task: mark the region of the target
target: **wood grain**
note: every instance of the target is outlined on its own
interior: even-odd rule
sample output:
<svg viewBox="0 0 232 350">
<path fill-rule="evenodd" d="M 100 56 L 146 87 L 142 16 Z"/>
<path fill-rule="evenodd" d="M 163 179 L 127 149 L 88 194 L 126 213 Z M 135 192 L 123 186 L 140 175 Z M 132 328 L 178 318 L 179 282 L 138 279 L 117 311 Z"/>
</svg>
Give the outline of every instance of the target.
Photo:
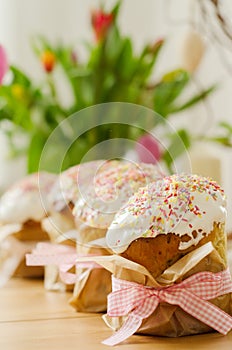
<svg viewBox="0 0 232 350">
<path fill-rule="evenodd" d="M 90 314 L 76 313 L 68 303 L 71 294 L 66 293 L 48 292 L 44 290 L 42 281 L 14 279 L 9 282 L 8 285 L 0 290 L 0 349 L 9 350 L 29 350 L 34 349 L 39 350 L 50 349 L 61 350 L 65 349 L 74 350 L 84 347 L 85 350 L 94 349 L 98 350 L 107 349 L 107 347 L 101 344 L 101 341 L 110 336 L 111 332 L 105 325 L 100 314 Z M 114 347 L 114 349 L 131 350 L 147 350 L 151 349 L 168 350 L 185 349 L 216 350 L 220 349 L 227 350 L 232 350 L 232 331 L 226 336 L 222 336 L 217 333 L 195 336 L 179 338 L 165 338 L 141 336 L 133 336 L 121 345 Z"/>
</svg>

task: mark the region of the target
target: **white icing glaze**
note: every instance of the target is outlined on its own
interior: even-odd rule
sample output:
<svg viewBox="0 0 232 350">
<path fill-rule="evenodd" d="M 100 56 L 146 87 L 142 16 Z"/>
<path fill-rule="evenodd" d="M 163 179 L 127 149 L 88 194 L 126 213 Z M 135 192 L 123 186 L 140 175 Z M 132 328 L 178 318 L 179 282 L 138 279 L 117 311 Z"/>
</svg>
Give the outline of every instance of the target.
<svg viewBox="0 0 232 350">
<path fill-rule="evenodd" d="M 72 167 L 65 171 L 61 173 L 55 182 L 49 194 L 48 199 L 49 202 L 51 207 L 54 212 L 59 211 L 60 211 L 66 207 L 71 202 L 75 202 L 75 201 L 78 197 L 77 177 L 79 166 L 79 165 Z"/>
<path fill-rule="evenodd" d="M 23 223 L 31 219 L 32 220 L 39 221 L 46 216 L 47 212 L 49 209 L 47 199 L 48 193 L 50 189 L 56 178 L 56 175 L 43 172 L 34 174 L 29 175 L 19 181 L 6 191 L 2 196 L 0 200 L 0 221 L 2 224 L 13 223 Z"/>
<path fill-rule="evenodd" d="M 85 192 L 87 188 L 93 186 L 94 179 L 97 173 L 105 170 L 117 163 L 117 161 L 98 160 L 80 164 L 72 167 L 68 169 L 61 173 L 51 190 L 48 199 L 51 207 L 55 212 L 63 210 L 70 203 L 75 204 L 79 197 L 80 197 L 80 193 Z"/>
<path fill-rule="evenodd" d="M 98 174 L 95 178 L 94 187 L 90 187 L 77 202 L 74 209 L 74 215 L 79 219 L 91 226 L 101 228 L 108 228 L 116 213 L 138 189 L 139 187 L 144 186 L 152 181 L 158 180 L 164 177 L 164 175 L 156 165 L 140 163 L 138 164 L 124 161 Z"/>
<path fill-rule="evenodd" d="M 117 214 L 106 235 L 106 240 L 109 247 L 116 253 L 121 253 L 126 250 L 130 243 L 136 239 L 142 237 L 155 237 L 160 234 L 172 233 L 179 236 L 188 235 L 190 239 L 186 242 L 181 242 L 179 247 L 180 251 L 197 244 L 202 239 L 204 234 L 208 234 L 212 231 L 214 222 L 219 223 L 224 223 L 226 216 L 226 200 L 223 190 L 212 180 L 195 175 L 183 175 L 174 175 L 140 189 Z"/>
</svg>

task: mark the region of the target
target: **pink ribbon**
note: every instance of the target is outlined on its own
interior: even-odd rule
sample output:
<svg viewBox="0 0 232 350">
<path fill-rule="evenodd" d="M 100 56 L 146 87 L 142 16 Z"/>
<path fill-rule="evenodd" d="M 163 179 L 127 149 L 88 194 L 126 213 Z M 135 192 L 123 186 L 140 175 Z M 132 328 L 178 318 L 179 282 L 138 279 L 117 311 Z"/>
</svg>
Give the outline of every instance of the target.
<svg viewBox="0 0 232 350">
<path fill-rule="evenodd" d="M 75 266 L 78 268 L 85 268 L 91 270 L 95 268 L 102 268 L 101 266 L 93 262 L 76 262 L 77 258 L 85 256 L 89 257 L 96 256 L 92 254 L 83 255 L 77 254 L 75 247 L 58 244 L 44 243 L 38 243 L 35 248 L 31 254 L 26 254 L 26 264 L 29 266 L 39 266 L 56 265 L 59 270 L 59 274 L 61 281 L 67 284 L 74 284 L 78 280 L 78 276 L 76 274 L 68 272 L 71 268 Z"/>
<path fill-rule="evenodd" d="M 218 273 L 202 272 L 193 275 L 182 282 L 167 287 L 163 287 L 159 289 L 145 286 L 136 283 L 118 279 L 112 276 L 112 293 L 108 295 L 108 310 L 107 314 L 112 317 L 125 316 L 129 316 L 121 328 L 112 336 L 104 341 L 103 344 L 113 346 L 123 341 L 131 336 L 138 330 L 142 323 L 143 319 L 148 318 L 156 309 L 160 302 L 164 302 L 181 307 L 186 312 L 224 335 L 228 333 L 232 327 L 232 317 L 211 303 L 206 301 L 228 293 L 232 292 L 232 283 L 229 269 Z"/>
</svg>

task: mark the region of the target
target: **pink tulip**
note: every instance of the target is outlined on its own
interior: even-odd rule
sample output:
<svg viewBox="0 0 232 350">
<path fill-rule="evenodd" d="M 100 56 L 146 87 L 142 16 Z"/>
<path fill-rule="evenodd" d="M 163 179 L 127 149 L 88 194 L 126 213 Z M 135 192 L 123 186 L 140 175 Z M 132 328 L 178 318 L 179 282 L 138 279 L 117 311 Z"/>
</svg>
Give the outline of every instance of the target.
<svg viewBox="0 0 232 350">
<path fill-rule="evenodd" d="M 0 84 L 1 86 L 4 77 L 8 69 L 8 63 L 6 54 L 5 50 L 1 44 L 0 47 Z"/>
<path fill-rule="evenodd" d="M 156 164 L 161 158 L 161 152 L 159 144 L 157 140 L 150 134 L 145 134 L 139 139 L 136 145 L 136 151 L 141 162 L 148 163 Z"/>
</svg>

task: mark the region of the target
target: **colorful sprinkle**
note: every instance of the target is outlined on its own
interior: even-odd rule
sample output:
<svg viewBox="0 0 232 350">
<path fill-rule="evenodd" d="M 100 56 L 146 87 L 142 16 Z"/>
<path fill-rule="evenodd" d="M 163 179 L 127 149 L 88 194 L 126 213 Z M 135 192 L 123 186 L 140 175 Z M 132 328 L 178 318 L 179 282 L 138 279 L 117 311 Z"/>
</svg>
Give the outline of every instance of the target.
<svg viewBox="0 0 232 350">
<path fill-rule="evenodd" d="M 176 174 L 164 178 L 141 189 L 133 196 L 129 200 L 121 209 L 115 217 L 116 221 L 120 222 L 121 232 L 124 239 L 121 243 L 125 249 L 128 243 L 139 237 L 153 237 L 162 234 L 172 233 L 181 236 L 188 234 L 190 238 L 187 242 L 182 242 L 179 249 L 185 249 L 193 244 L 196 245 L 203 236 L 203 232 L 207 235 L 213 228 L 214 222 L 221 223 L 225 222 L 226 210 L 226 198 L 223 190 L 213 179 L 190 174 Z M 115 236 L 114 231 L 118 227 L 113 221 L 107 233 L 107 239 L 108 243 L 111 248 L 115 246 Z M 193 236 L 193 231 L 199 231 L 197 237 Z M 136 222 L 132 219 L 136 216 Z"/>
</svg>

